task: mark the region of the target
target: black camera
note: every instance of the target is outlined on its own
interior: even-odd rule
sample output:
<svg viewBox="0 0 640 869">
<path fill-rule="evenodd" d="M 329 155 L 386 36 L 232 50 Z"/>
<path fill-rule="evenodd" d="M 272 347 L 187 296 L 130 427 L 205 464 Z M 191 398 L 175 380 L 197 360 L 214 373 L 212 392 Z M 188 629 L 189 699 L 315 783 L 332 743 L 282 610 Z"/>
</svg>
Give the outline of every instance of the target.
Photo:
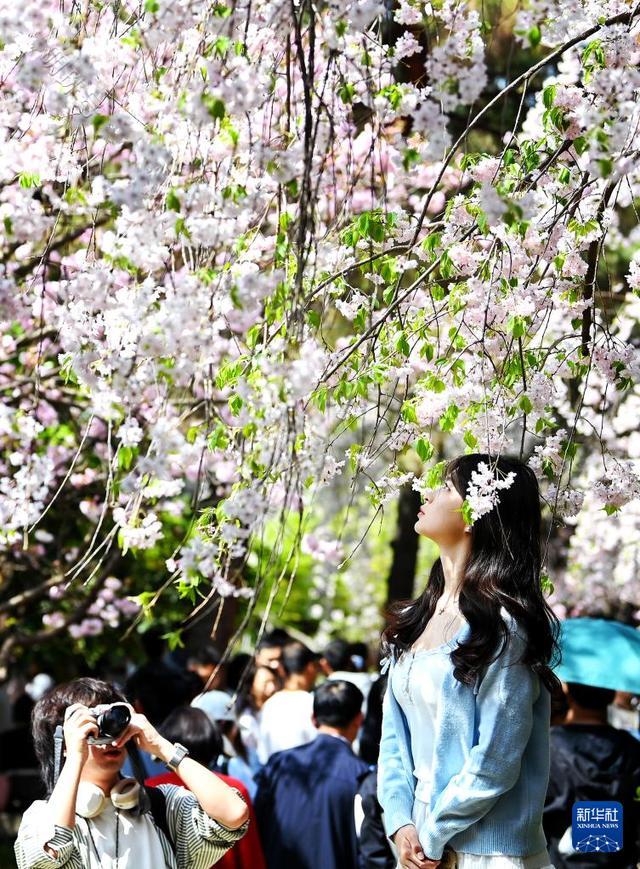
<svg viewBox="0 0 640 869">
<path fill-rule="evenodd" d="M 94 745 L 105 745 L 119 738 L 127 728 L 131 720 L 131 710 L 127 704 L 120 702 L 109 704 L 101 704 L 89 710 L 96 721 L 99 733 L 97 737 L 88 737 L 87 742 Z"/>
</svg>

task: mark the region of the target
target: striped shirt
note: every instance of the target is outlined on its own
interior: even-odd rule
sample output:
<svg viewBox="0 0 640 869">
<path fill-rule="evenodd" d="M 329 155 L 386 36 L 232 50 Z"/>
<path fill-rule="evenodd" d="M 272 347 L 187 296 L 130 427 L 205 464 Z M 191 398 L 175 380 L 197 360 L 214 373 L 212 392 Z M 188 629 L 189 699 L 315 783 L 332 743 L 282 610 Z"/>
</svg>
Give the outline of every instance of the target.
<svg viewBox="0 0 640 869">
<path fill-rule="evenodd" d="M 42 800 L 34 802 L 24 814 L 15 845 L 15 852 L 18 869 L 139 869 L 162 869 L 157 859 L 162 853 L 165 869 L 208 869 L 246 833 L 248 822 L 233 831 L 209 817 L 200 806 L 193 794 L 184 788 L 174 785 L 159 785 L 166 799 L 167 825 L 175 846 L 175 852 L 163 832 L 156 827 L 150 813 L 137 816 L 125 811 L 120 812 L 118 861 L 115 860 L 115 811 L 109 801 L 99 818 L 88 821 L 80 817 L 74 829 L 54 824 L 49 816 L 48 803 Z M 58 853 L 55 859 L 43 850 L 45 844 Z M 109 835 L 103 834 L 104 830 L 114 831 Z"/>
</svg>

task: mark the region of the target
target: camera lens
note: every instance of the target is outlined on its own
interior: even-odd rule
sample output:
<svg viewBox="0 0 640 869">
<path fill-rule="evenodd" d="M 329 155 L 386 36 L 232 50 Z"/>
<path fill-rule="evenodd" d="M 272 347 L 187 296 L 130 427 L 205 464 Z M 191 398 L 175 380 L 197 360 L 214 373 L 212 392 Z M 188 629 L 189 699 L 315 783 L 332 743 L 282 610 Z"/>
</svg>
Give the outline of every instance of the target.
<svg viewBox="0 0 640 869">
<path fill-rule="evenodd" d="M 118 738 L 125 730 L 129 724 L 131 719 L 131 714 L 129 708 L 123 704 L 115 704 L 99 715 L 97 720 L 100 736 L 103 737 Z"/>
</svg>

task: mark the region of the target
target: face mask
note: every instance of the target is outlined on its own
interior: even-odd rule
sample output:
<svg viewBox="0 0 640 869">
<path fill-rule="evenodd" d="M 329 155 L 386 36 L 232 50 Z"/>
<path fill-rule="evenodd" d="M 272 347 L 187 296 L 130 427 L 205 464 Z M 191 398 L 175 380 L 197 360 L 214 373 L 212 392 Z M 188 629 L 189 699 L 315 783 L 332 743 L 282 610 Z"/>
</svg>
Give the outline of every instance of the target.
<svg viewBox="0 0 640 869">
<path fill-rule="evenodd" d="M 626 709 L 618 706 L 610 705 L 607 711 L 608 722 L 615 727 L 624 730 L 636 730 L 640 728 L 639 720 L 640 716 L 638 710 Z"/>
<path fill-rule="evenodd" d="M 91 782 L 81 781 L 78 788 L 76 803 L 76 813 L 87 820 L 99 815 L 105 807 L 109 798 L 116 809 L 129 810 L 138 807 L 141 787 L 135 779 L 125 778 L 118 782 L 112 789 L 108 798 L 101 788 Z"/>
</svg>

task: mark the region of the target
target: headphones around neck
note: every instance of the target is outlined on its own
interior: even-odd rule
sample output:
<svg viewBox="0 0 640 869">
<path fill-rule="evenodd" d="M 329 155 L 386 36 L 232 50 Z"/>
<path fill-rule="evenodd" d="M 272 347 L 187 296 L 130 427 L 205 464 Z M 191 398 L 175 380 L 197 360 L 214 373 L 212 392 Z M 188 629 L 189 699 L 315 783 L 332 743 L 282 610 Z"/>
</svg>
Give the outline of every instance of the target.
<svg viewBox="0 0 640 869">
<path fill-rule="evenodd" d="M 78 788 L 76 803 L 76 813 L 86 819 L 95 818 L 103 811 L 109 798 L 116 809 L 129 810 L 139 807 L 141 787 L 138 781 L 133 778 L 123 778 L 111 790 L 109 796 L 98 786 L 88 781 L 81 781 Z"/>
</svg>

